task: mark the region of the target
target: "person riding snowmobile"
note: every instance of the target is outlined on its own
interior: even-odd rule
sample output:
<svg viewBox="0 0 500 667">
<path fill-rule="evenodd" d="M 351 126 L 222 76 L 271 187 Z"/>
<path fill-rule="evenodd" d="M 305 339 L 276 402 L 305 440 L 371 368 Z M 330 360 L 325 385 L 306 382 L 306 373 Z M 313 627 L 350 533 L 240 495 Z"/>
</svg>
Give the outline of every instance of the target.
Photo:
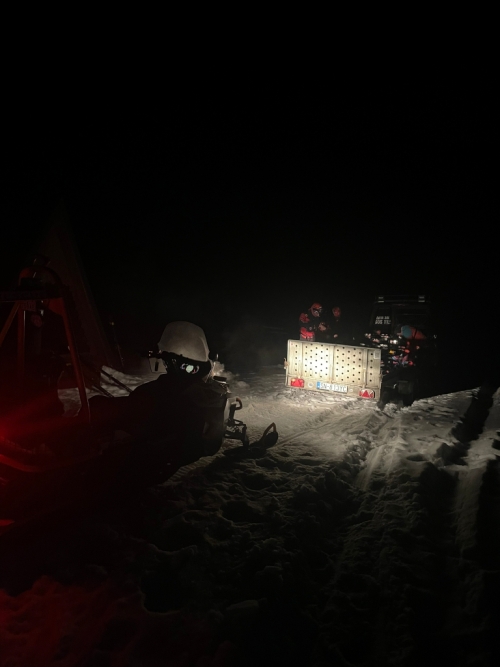
<svg viewBox="0 0 500 667">
<path fill-rule="evenodd" d="M 227 386 L 212 379 L 212 363 L 208 356 L 209 350 L 204 332 L 200 327 L 189 322 L 172 322 L 166 326 L 158 345 L 166 371 L 155 380 L 138 386 L 129 396 L 116 398 L 94 397 L 89 401 L 93 423 L 97 429 L 120 430 L 132 435 L 138 444 L 165 439 L 165 454 L 171 466 L 179 467 L 195 461 L 204 456 L 212 456 L 220 449 L 224 435 L 224 411 L 227 399 Z"/>
</svg>

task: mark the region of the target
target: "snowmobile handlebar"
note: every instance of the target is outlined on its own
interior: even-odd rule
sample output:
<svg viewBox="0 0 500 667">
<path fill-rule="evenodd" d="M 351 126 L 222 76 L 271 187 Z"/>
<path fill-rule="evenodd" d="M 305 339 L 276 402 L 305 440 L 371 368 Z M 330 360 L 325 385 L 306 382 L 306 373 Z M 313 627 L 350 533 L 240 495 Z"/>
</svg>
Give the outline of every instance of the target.
<svg viewBox="0 0 500 667">
<path fill-rule="evenodd" d="M 231 404 L 230 409 L 230 419 L 233 417 L 235 412 L 242 409 L 243 405 L 241 400 L 238 396 L 234 398 L 234 403 Z"/>
</svg>

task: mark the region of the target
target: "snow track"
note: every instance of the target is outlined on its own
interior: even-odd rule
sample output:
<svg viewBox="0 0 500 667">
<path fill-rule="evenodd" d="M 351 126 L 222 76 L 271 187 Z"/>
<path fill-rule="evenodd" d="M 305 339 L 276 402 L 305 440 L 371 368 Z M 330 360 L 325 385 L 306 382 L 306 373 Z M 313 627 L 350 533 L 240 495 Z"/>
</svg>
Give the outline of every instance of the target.
<svg viewBox="0 0 500 667">
<path fill-rule="evenodd" d="M 240 462 L 233 474 L 245 497 L 238 509 L 259 525 L 250 531 L 253 540 L 273 540 L 278 552 L 284 548 L 281 573 L 286 572 L 287 550 L 300 524 L 309 527 L 303 537 L 315 544 L 313 549 L 304 548 L 301 567 L 289 565 L 294 573 L 291 589 L 316 611 L 312 614 L 318 633 L 309 659 L 311 664 L 374 665 L 468 665 L 479 653 L 481 665 L 493 664 L 492 624 L 498 615 L 488 588 L 498 586 L 499 549 L 492 547 L 489 535 L 499 536 L 498 460 L 491 445 L 499 413 L 498 396 L 482 436 L 470 446 L 465 463 L 447 465 L 440 455 L 443 445 L 454 447 L 452 429 L 468 408 L 472 393 L 450 394 L 420 401 L 408 408 L 387 407 L 383 414 L 372 403 L 284 389 L 265 392 L 266 382 L 261 378 L 258 391 L 251 387 L 243 398 L 249 408 L 245 415 L 250 432 L 265 427 L 267 418 L 276 422 L 282 435 L 278 444 L 263 457 Z M 203 470 L 203 484 L 216 485 L 218 463 Z M 299 576 L 308 578 L 308 593 L 296 586 Z M 232 521 L 237 514 L 225 514 L 223 501 L 216 504 L 225 517 Z M 460 639 L 469 626 L 476 628 L 465 640 Z M 268 522 L 258 509 L 267 505 Z M 225 468 L 224 480 L 230 476 Z"/>
<path fill-rule="evenodd" d="M 120 664 L 111 641 L 121 623 L 127 629 L 120 641 L 131 656 L 129 664 L 150 664 L 133 651 L 135 645 L 159 646 L 155 664 L 182 664 L 245 667 L 285 664 L 294 667 L 421 667 L 493 667 L 499 664 L 495 633 L 499 623 L 500 501 L 500 394 L 496 395 L 482 432 L 451 463 L 443 454 L 458 448 L 452 431 L 471 403 L 471 391 L 428 398 L 400 410 L 388 404 L 383 413 L 370 401 L 285 388 L 283 372 L 271 368 L 264 374 L 230 382 L 234 393 L 242 398 L 244 409 L 240 414 L 248 426 L 251 441 L 256 441 L 270 421 L 276 423 L 281 439 L 269 450 L 256 449 L 245 456 L 225 455 L 238 444 L 227 442 L 219 455 L 183 468 L 165 484 L 151 488 L 127 504 L 86 520 L 85 526 L 65 531 L 60 541 L 42 542 L 46 560 L 40 571 L 62 581 L 92 579 L 88 593 L 83 585 L 81 608 L 91 604 L 96 591 L 113 606 L 107 582 L 112 581 L 123 611 L 104 624 L 101 634 L 109 639 L 96 644 L 94 659 L 66 664 Z M 72 637 L 51 627 L 51 577 L 40 578 L 18 598 L 0 592 L 5 611 L 0 632 L 13 666 L 27 664 L 22 628 L 34 627 L 51 638 L 56 656 L 71 646 Z M 200 621 L 212 639 L 199 664 L 194 652 L 199 643 Z M 71 586 L 57 585 L 56 604 L 71 608 Z M 71 615 L 67 623 L 77 638 L 84 633 Z M 180 628 L 185 637 L 180 648 L 175 644 Z M 220 656 L 232 651 L 236 657 L 227 661 Z M 191 630 L 186 630 L 188 619 L 197 619 Z M 38 547 L 32 543 L 29 553 L 37 555 Z M 150 641 L 157 633 L 162 641 Z"/>
<path fill-rule="evenodd" d="M 324 633 L 329 659 L 340 660 L 342 664 L 356 664 L 369 659 L 370 664 L 420 664 L 468 664 L 468 660 L 479 644 L 483 647 L 480 664 L 494 664 L 496 649 L 492 636 L 492 625 L 499 616 L 488 585 L 498 591 L 500 554 L 499 461 L 492 448 L 491 430 L 496 428 L 499 414 L 498 396 L 482 437 L 470 448 L 468 466 L 440 466 L 435 463 L 440 440 L 449 441 L 449 421 L 441 439 L 436 432 L 424 439 L 419 428 L 420 451 L 415 452 L 412 420 L 418 422 L 425 404 L 417 404 L 394 415 L 394 423 L 383 424 L 354 484 L 366 493 L 360 505 L 357 521 L 346 521 L 343 552 L 339 557 L 339 568 L 326 609 L 333 629 L 344 623 L 345 631 L 341 640 L 328 645 L 331 635 Z M 453 411 L 443 409 L 442 401 L 451 397 L 435 398 L 431 427 L 439 429 L 439 417 L 457 417 L 471 396 L 455 397 Z M 359 583 L 358 603 L 346 617 L 345 605 L 340 604 L 344 579 Z M 471 623 L 471 615 L 477 625 L 481 607 L 487 612 L 487 619 L 466 643 L 468 651 L 457 639 Z M 369 632 L 360 644 L 358 628 L 368 621 L 379 628 L 379 633 Z M 388 622 L 400 628 L 393 638 L 387 636 L 384 629 Z M 407 583 L 398 591 L 402 572 Z M 370 554 L 370 558 L 359 559 L 361 553 Z M 384 591 L 379 589 L 381 581 L 385 582 Z"/>
</svg>

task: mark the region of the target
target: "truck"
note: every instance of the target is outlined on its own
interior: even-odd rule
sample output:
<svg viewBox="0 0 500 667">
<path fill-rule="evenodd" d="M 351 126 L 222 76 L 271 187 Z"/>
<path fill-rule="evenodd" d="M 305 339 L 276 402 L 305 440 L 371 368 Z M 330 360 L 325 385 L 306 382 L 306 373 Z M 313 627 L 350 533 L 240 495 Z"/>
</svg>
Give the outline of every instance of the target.
<svg viewBox="0 0 500 667">
<path fill-rule="evenodd" d="M 380 401 L 383 406 L 388 402 L 401 403 L 406 406 L 411 405 L 415 398 L 431 392 L 437 374 L 438 360 L 437 335 L 429 298 L 425 294 L 409 296 L 378 296 L 373 305 L 368 332 L 362 345 L 381 350 L 381 376 Z"/>
</svg>

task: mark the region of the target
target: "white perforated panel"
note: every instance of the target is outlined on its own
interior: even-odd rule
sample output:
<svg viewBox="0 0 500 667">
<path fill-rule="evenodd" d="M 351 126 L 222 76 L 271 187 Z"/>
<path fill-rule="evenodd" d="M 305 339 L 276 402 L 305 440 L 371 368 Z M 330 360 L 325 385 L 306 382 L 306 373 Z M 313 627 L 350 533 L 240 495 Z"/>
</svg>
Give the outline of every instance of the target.
<svg viewBox="0 0 500 667">
<path fill-rule="evenodd" d="M 363 347 L 289 340 L 288 345 L 287 370 L 287 385 L 298 379 L 304 380 L 304 389 L 322 389 L 329 391 L 331 387 L 317 388 L 317 382 L 323 382 L 338 385 L 345 385 L 349 387 L 348 391 L 357 394 L 360 389 L 367 387 L 378 390 L 380 386 L 380 350 Z"/>
<path fill-rule="evenodd" d="M 349 346 L 336 345 L 334 352 L 334 381 L 339 383 L 348 384 L 362 384 L 364 380 L 363 365 L 363 354 L 366 350 Z"/>
<path fill-rule="evenodd" d="M 380 350 L 367 349 L 367 364 L 366 383 L 368 387 L 378 387 L 380 383 Z"/>
<path fill-rule="evenodd" d="M 298 377 L 302 377 L 302 343 L 298 341 L 294 341 L 290 340 L 288 346 L 288 374 Z"/>
<path fill-rule="evenodd" d="M 314 379 L 324 381 L 328 381 L 330 377 L 331 367 L 331 346 L 324 343 L 314 343 L 304 342 L 303 346 L 302 377 L 305 379 Z"/>
</svg>

